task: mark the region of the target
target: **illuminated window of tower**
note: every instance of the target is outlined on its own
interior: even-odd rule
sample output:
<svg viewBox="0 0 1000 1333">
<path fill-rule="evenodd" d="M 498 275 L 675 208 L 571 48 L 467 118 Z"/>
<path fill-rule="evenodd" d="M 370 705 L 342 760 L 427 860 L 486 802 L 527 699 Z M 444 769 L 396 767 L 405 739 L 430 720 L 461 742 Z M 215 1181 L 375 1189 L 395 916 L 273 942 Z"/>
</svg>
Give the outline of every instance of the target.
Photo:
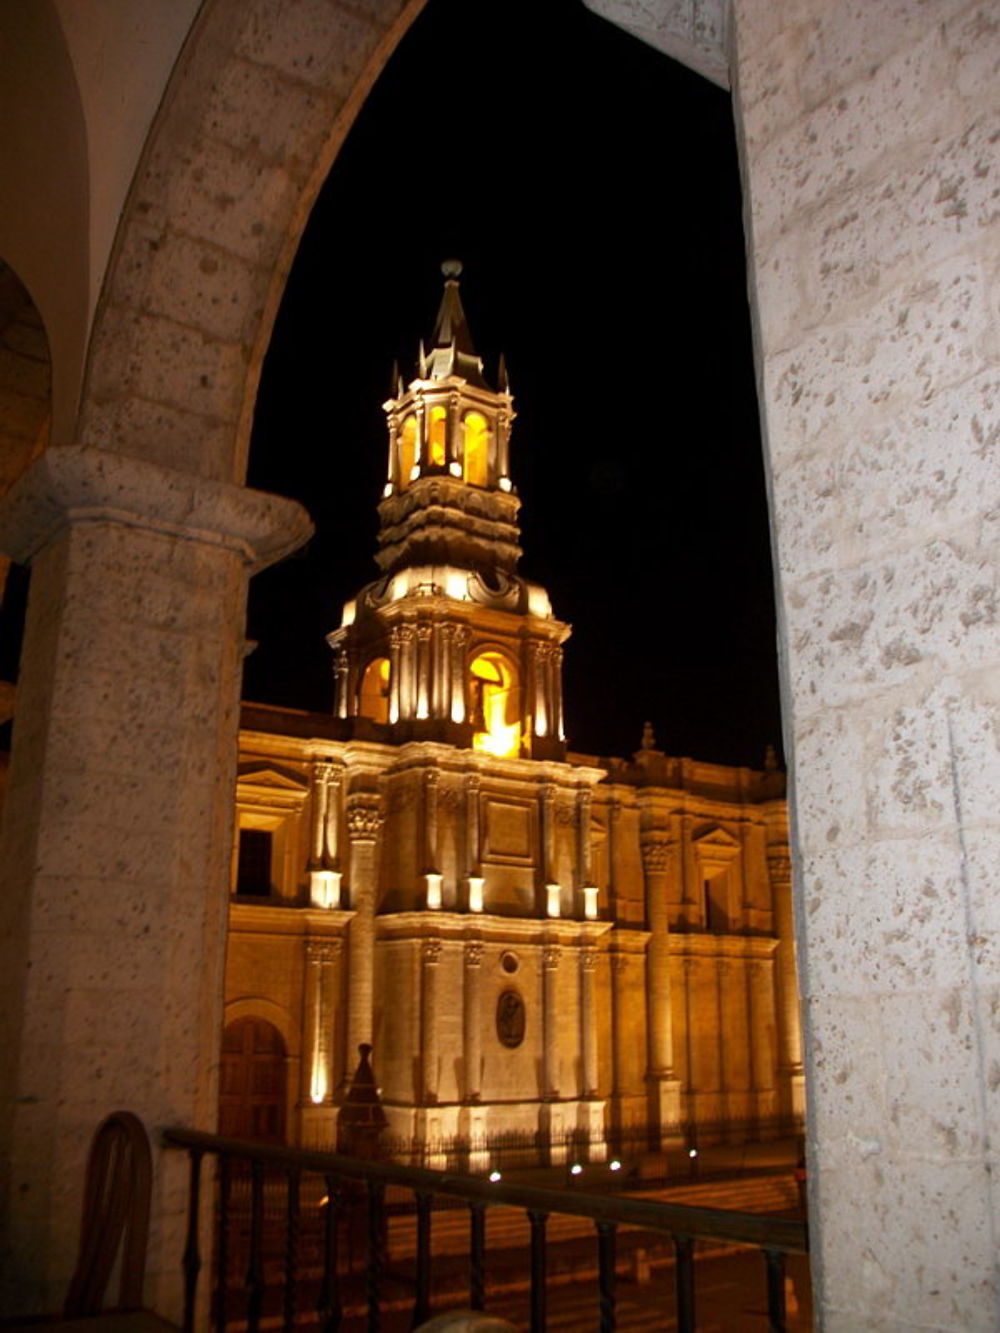
<svg viewBox="0 0 1000 1333">
<path fill-rule="evenodd" d="M 362 679 L 359 704 L 360 715 L 369 718 L 378 723 L 386 723 L 388 719 L 388 704 L 390 665 L 388 657 L 374 658 L 367 666 Z"/>
<path fill-rule="evenodd" d="M 416 459 L 417 422 L 414 414 L 410 414 L 404 419 L 399 437 L 398 452 L 398 483 L 401 488 L 405 488 L 409 483 Z"/>
<path fill-rule="evenodd" d="M 446 462 L 446 441 L 447 409 L 442 406 L 435 406 L 430 409 L 429 420 L 429 462 L 435 466 L 444 466 Z"/>
<path fill-rule="evenodd" d="M 516 676 L 508 662 L 499 653 L 487 652 L 475 658 L 470 669 L 471 720 L 474 728 L 473 748 L 499 756 L 517 756 L 520 746 L 519 703 Z"/>
<path fill-rule="evenodd" d="M 485 417 L 479 412 L 469 411 L 463 418 L 464 433 L 463 448 L 464 470 L 464 479 L 467 483 L 478 486 L 486 486 L 487 482 L 489 435 L 489 426 Z"/>
</svg>

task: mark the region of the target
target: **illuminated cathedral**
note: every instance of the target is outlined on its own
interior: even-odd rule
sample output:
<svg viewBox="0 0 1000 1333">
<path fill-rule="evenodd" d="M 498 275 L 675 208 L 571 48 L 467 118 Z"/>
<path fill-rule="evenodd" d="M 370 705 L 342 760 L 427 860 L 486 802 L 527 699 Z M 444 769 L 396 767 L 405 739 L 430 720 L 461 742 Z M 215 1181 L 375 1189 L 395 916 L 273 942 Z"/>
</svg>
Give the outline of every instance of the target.
<svg viewBox="0 0 1000 1333">
<path fill-rule="evenodd" d="M 563 647 L 571 628 L 556 618 L 545 589 L 519 576 L 518 498 L 509 461 L 514 405 L 502 359 L 493 388 L 473 345 L 459 293 L 460 264 L 448 262 L 435 330 L 408 385 L 399 377 L 387 403 L 388 473 L 379 507 L 378 577 L 344 606 L 341 625 L 327 637 L 334 654 L 335 702 L 330 716 L 246 703 L 241 729 L 220 1096 L 220 1132 L 331 1147 L 360 1046 L 369 1045 L 385 1118 L 387 1150 L 418 1160 L 480 1169 L 504 1143 L 534 1146 L 541 1160 L 601 1159 L 614 1149 L 658 1150 L 683 1141 L 769 1137 L 800 1126 L 803 1093 L 784 777 L 771 762 L 758 771 L 670 757 L 658 750 L 650 727 L 630 761 L 567 753 L 562 712 Z"/>
</svg>

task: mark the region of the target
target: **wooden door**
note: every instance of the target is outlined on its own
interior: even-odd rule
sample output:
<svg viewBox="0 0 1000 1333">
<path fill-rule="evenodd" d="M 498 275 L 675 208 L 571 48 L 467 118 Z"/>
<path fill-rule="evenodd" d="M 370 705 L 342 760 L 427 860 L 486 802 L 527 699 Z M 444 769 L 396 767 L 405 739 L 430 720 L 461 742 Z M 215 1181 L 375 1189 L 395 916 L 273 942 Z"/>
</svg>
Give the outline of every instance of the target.
<svg viewBox="0 0 1000 1333">
<path fill-rule="evenodd" d="M 224 1136 L 274 1142 L 285 1142 L 286 1082 L 286 1054 L 284 1042 L 278 1030 L 264 1019 L 243 1018 L 228 1025 L 223 1031 L 220 1077 L 219 1133 Z"/>
</svg>

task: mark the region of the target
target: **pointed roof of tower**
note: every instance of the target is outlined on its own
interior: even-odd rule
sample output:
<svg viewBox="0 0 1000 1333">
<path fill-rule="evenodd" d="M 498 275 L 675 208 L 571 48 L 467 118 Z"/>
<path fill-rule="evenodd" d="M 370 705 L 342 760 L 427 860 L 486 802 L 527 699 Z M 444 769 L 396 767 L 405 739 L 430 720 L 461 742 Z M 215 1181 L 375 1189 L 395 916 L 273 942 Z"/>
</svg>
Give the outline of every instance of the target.
<svg viewBox="0 0 1000 1333">
<path fill-rule="evenodd" d="M 475 351 L 460 295 L 459 280 L 462 270 L 461 261 L 450 259 L 443 262 L 441 267 L 445 280 L 443 294 L 432 337 L 432 348 L 421 360 L 421 378 L 441 379 L 457 376 L 478 387 L 489 388 L 484 378 L 482 361 Z"/>
</svg>

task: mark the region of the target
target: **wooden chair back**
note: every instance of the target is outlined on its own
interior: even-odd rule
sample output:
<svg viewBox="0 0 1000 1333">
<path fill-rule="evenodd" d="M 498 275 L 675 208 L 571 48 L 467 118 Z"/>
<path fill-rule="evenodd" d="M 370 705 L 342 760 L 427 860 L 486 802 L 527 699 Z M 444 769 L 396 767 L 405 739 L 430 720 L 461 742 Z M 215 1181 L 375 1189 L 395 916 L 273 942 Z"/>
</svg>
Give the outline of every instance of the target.
<svg viewBox="0 0 1000 1333">
<path fill-rule="evenodd" d="M 66 1319 L 100 1314 L 116 1259 L 121 1251 L 118 1310 L 129 1311 L 141 1310 L 149 1225 L 152 1167 L 149 1139 L 139 1118 L 130 1112 L 118 1111 L 108 1116 L 97 1129 L 91 1148 L 86 1171 L 78 1257 L 64 1309 Z"/>
</svg>

